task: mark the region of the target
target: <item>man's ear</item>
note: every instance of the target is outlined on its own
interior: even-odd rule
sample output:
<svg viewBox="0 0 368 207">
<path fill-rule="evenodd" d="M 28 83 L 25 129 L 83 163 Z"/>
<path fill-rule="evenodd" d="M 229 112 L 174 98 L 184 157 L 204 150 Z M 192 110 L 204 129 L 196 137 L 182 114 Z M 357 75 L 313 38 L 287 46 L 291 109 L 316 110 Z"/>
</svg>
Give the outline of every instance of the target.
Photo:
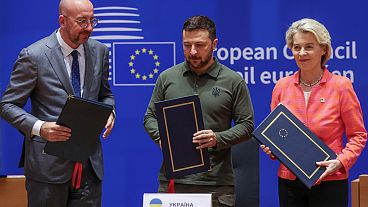
<svg viewBox="0 0 368 207">
<path fill-rule="evenodd" d="M 217 38 L 213 40 L 212 45 L 215 51 L 215 47 L 216 48 L 218 43 L 218 39 Z"/>
<path fill-rule="evenodd" d="M 64 27 L 65 23 L 65 16 L 61 15 L 59 15 L 59 21 L 60 27 Z"/>
</svg>

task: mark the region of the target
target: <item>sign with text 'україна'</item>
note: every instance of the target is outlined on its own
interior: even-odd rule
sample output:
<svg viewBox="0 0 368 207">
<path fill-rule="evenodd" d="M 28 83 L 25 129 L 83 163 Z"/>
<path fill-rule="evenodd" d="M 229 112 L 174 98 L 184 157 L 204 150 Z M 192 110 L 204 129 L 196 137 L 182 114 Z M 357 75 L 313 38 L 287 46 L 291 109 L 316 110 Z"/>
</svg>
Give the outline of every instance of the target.
<svg viewBox="0 0 368 207">
<path fill-rule="evenodd" d="M 211 194 L 195 194 L 173 193 L 145 193 L 143 197 L 143 207 L 212 207 L 211 198 Z"/>
</svg>

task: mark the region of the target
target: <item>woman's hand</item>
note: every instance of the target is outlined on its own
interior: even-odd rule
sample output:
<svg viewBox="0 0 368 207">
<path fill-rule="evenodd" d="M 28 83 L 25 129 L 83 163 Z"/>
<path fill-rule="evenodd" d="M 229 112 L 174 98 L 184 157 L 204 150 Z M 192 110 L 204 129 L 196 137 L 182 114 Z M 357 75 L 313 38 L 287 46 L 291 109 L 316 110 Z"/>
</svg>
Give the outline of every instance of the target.
<svg viewBox="0 0 368 207">
<path fill-rule="evenodd" d="M 315 163 L 319 166 L 326 167 L 326 169 L 325 171 L 316 182 L 316 185 L 320 184 L 321 181 L 327 176 L 334 173 L 343 166 L 341 162 L 337 159 L 332 159 L 334 160 L 323 161 L 317 162 Z"/>
<path fill-rule="evenodd" d="M 274 156 L 268 146 L 267 148 L 265 145 L 260 145 L 261 149 L 262 147 L 263 152 L 264 152 L 268 155 L 269 155 L 272 160 L 276 159 L 276 157 Z"/>
</svg>

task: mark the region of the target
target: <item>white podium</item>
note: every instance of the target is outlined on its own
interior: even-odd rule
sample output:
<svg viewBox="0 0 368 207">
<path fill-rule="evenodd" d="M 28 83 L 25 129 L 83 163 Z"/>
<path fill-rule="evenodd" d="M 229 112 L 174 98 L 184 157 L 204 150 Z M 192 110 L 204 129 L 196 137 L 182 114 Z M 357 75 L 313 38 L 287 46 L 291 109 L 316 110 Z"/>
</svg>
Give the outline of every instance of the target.
<svg viewBox="0 0 368 207">
<path fill-rule="evenodd" d="M 211 194 L 199 194 L 179 193 L 145 193 L 143 196 L 143 207 L 212 207 Z"/>
</svg>

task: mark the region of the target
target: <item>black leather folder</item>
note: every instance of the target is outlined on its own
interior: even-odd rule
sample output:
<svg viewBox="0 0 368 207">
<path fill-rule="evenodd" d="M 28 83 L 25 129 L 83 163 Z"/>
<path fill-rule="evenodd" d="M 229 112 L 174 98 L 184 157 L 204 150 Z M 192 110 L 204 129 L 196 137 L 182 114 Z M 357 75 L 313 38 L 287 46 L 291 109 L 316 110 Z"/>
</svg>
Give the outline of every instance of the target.
<svg viewBox="0 0 368 207">
<path fill-rule="evenodd" d="M 190 174 L 208 171 L 210 167 L 210 165 L 207 148 L 197 150 L 196 147 L 199 145 L 192 142 L 194 132 L 204 129 L 203 121 L 200 102 L 198 95 L 194 95 L 190 96 L 167 100 L 155 103 L 157 117 L 161 142 L 165 172 L 165 176 L 169 179 L 174 178 L 178 178 Z"/>
<path fill-rule="evenodd" d="M 279 104 L 265 119 L 255 130 L 252 135 L 256 139 L 262 144 L 269 147 L 274 156 L 278 158 L 283 164 L 297 176 L 299 180 L 305 184 L 310 189 L 325 170 L 325 167 L 320 167 L 316 165 L 316 161 L 325 161 L 336 158 L 336 154 L 283 105 Z"/>
<path fill-rule="evenodd" d="M 44 148 L 44 152 L 47 154 L 57 156 L 64 159 L 75 161 L 85 161 L 96 150 L 101 133 L 113 109 L 111 105 L 104 104 L 99 102 L 73 96 L 69 96 L 56 123 L 59 125 L 65 126 L 72 129 L 71 138 L 67 141 L 47 142 Z"/>
</svg>

